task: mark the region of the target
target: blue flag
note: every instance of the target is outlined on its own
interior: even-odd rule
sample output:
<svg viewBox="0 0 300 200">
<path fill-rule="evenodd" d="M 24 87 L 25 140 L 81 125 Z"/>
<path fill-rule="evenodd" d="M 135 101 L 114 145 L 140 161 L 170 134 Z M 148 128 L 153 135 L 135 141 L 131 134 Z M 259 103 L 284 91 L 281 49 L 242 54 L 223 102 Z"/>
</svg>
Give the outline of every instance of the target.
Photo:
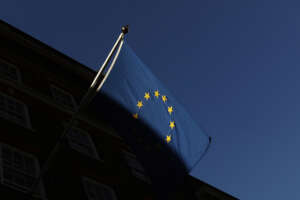
<svg viewBox="0 0 300 200">
<path fill-rule="evenodd" d="M 104 85 L 101 91 L 93 100 L 93 109 L 102 114 L 103 118 L 109 119 L 112 125 L 125 140 L 133 149 L 138 159 L 143 165 L 154 184 L 164 184 L 164 189 L 168 187 L 173 188 L 174 183 L 179 183 L 187 173 L 191 171 L 208 149 L 210 141 L 208 136 L 202 131 L 180 103 L 177 102 L 175 98 L 141 61 L 125 42 L 113 70 Z"/>
</svg>

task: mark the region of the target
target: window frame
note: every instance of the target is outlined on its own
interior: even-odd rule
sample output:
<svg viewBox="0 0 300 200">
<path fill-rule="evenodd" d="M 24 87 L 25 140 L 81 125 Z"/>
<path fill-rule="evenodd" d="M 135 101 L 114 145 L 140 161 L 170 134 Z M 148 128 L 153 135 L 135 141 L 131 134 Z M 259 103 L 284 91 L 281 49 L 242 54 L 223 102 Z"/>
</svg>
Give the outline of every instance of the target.
<svg viewBox="0 0 300 200">
<path fill-rule="evenodd" d="M 16 74 L 17 80 L 10 78 L 12 77 L 7 77 L 7 76 L 5 77 L 1 77 L 0 75 L 0 78 L 2 78 L 6 80 L 16 81 L 17 82 L 21 83 L 22 81 L 20 69 L 14 64 L 11 63 L 1 58 L 0 59 L 0 66 L 3 62 L 3 64 L 7 65 L 7 66 L 15 69 L 16 70 Z"/>
<path fill-rule="evenodd" d="M 72 110 L 76 110 L 78 106 L 73 95 L 69 92 L 63 89 L 56 85 L 52 84 L 50 84 L 50 88 L 52 96 L 56 103 L 63 106 L 64 107 Z M 70 97 L 71 101 L 72 107 L 71 107 L 67 105 L 62 103 L 63 102 L 58 101 L 55 94 L 55 90 L 59 91 L 61 93 Z"/>
<path fill-rule="evenodd" d="M 33 129 L 32 128 L 29 112 L 28 107 L 26 104 L 19 100 L 15 98 L 4 93 L 1 93 L 0 91 L 0 96 L 4 96 L 3 97 L 12 101 L 15 103 L 19 104 L 23 107 L 24 111 L 25 124 L 23 124 L 17 121 L 12 118 L 4 116 L 6 114 L 1 114 L 1 109 L 0 112 L 0 117 L 6 120 L 8 120 L 12 122 L 27 128 L 29 129 Z M 9 115 L 7 112 L 6 115 Z"/>
<path fill-rule="evenodd" d="M 109 190 L 112 195 L 112 199 L 102 199 L 105 200 L 116 200 L 118 199 L 116 193 L 114 189 L 108 185 L 107 185 L 103 183 L 98 182 L 90 178 L 84 176 L 80 178 L 82 178 L 82 181 L 85 193 L 88 199 L 89 200 L 93 199 L 91 198 L 89 193 L 88 190 L 86 182 L 88 182 L 97 186 L 97 187 L 99 186 Z"/>
<path fill-rule="evenodd" d="M 122 154 L 124 159 L 125 160 L 127 165 L 130 169 L 132 175 L 141 180 L 149 184 L 151 184 L 151 181 L 144 168 L 141 164 L 136 158 L 136 154 L 135 156 L 134 154 L 124 150 L 122 150 Z"/>
<path fill-rule="evenodd" d="M 40 172 L 40 168 L 38 158 L 35 156 L 27 152 L 21 150 L 8 144 L 0 143 L 0 184 L 21 192 L 25 193 L 29 190 L 23 185 L 19 185 L 18 183 L 6 183 L 4 179 L 4 174 L 3 153 L 3 147 L 5 147 L 9 149 L 13 152 L 16 152 L 23 157 L 25 156 L 31 158 L 34 162 L 36 172 L 34 176 L 29 174 L 24 174 L 26 173 L 22 172 L 21 173 L 33 178 L 37 178 Z M 47 199 L 43 182 L 42 178 L 39 185 L 39 192 L 38 194 L 34 194 L 33 196 L 45 200 Z M 9 168 L 18 172 L 21 170 L 14 167 L 11 167 Z"/>
<path fill-rule="evenodd" d="M 82 154 L 90 157 L 100 161 L 105 161 L 101 158 L 100 158 L 96 147 L 94 142 L 89 133 L 86 131 L 77 127 L 73 127 L 69 130 L 75 130 L 79 132 L 79 134 L 82 134 L 86 136 L 89 142 L 89 144 L 91 148 L 93 151 L 93 155 L 86 153 L 88 152 L 81 151 L 81 149 L 77 148 L 77 143 L 71 144 L 73 143 L 71 138 L 70 133 L 66 133 L 68 134 L 66 135 L 68 143 L 70 147 L 71 148 Z"/>
</svg>

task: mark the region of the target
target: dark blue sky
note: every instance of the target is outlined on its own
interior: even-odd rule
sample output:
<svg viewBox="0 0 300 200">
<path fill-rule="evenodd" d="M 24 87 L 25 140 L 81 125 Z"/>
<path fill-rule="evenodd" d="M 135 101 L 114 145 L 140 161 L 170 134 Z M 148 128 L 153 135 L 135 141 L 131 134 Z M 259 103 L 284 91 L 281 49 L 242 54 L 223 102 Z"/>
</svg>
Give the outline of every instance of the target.
<svg viewBox="0 0 300 200">
<path fill-rule="evenodd" d="M 1 3 L 0 18 L 95 70 L 102 63 L 120 31 L 120 26 L 128 23 L 131 27 L 127 40 L 136 53 L 152 70 L 190 112 L 193 117 L 213 139 L 213 143 L 209 151 L 192 174 L 202 180 L 241 199 L 247 200 L 260 199 L 300 199 L 299 187 L 300 183 L 299 162 L 300 142 L 300 103 L 300 38 L 300 22 L 299 1 L 256 0 L 248 1 L 233 0 L 229 1 L 202 0 L 196 1 L 157 0 L 145 1 L 115 1 L 60 1 L 56 0 L 39 2 L 10 0 Z"/>
</svg>

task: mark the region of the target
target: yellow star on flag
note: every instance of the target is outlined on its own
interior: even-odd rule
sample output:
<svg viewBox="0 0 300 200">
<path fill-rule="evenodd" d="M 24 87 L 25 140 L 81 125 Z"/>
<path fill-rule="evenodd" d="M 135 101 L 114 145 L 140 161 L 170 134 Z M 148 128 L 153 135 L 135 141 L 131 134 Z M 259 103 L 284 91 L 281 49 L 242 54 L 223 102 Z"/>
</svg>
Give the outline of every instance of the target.
<svg viewBox="0 0 300 200">
<path fill-rule="evenodd" d="M 162 97 L 163 102 L 166 102 L 167 100 L 167 98 L 164 94 Z"/>
<path fill-rule="evenodd" d="M 159 95 L 160 95 L 158 90 L 157 89 L 154 93 L 155 97 L 157 97 L 158 99 Z"/>
<path fill-rule="evenodd" d="M 170 121 L 170 124 L 169 126 L 172 130 L 175 126 L 175 122 L 174 121 Z"/>
<path fill-rule="evenodd" d="M 171 140 L 171 135 L 167 135 L 166 137 L 166 141 L 168 144 Z"/>
<path fill-rule="evenodd" d="M 144 97 L 147 101 L 150 97 L 150 96 L 149 92 L 146 92 Z"/>
<path fill-rule="evenodd" d="M 142 101 L 138 101 L 137 106 L 139 109 L 143 106 L 143 105 Z"/>
<path fill-rule="evenodd" d="M 173 107 L 171 105 L 169 108 L 168 106 L 168 111 L 170 115 L 171 115 L 173 111 Z"/>
<path fill-rule="evenodd" d="M 138 119 L 138 113 L 134 113 L 136 114 L 133 114 L 133 117 L 136 119 Z"/>
</svg>

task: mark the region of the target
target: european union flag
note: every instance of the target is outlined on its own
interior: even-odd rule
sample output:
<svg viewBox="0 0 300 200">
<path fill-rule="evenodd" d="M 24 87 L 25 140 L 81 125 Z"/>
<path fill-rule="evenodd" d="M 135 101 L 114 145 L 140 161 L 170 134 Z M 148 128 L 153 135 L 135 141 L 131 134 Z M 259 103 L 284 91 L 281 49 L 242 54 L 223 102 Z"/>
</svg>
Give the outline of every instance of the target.
<svg viewBox="0 0 300 200">
<path fill-rule="evenodd" d="M 100 92 L 93 100 L 93 109 L 102 114 L 103 118 L 108 119 L 112 125 L 125 140 L 133 149 L 138 159 L 143 165 L 150 177 L 155 187 L 161 189 L 160 193 L 169 190 L 174 189 L 174 185 L 179 184 L 183 178 L 198 162 L 205 153 L 210 143 L 209 137 L 202 131 L 180 103 L 178 103 L 174 97 L 133 52 L 129 46 L 125 43 L 121 51 L 115 66 Z"/>
</svg>

